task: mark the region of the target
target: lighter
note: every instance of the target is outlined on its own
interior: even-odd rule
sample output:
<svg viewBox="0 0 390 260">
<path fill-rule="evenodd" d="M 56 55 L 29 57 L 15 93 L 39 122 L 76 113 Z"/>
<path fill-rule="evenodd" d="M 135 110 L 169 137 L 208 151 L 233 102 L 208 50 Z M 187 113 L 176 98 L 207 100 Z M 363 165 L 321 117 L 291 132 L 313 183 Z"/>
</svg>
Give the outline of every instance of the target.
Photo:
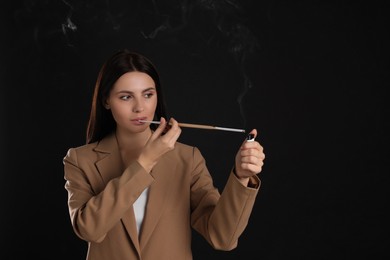
<svg viewBox="0 0 390 260">
<path fill-rule="evenodd" d="M 252 142 L 256 139 L 255 138 L 254 134 L 248 134 L 247 138 L 247 142 Z"/>
</svg>

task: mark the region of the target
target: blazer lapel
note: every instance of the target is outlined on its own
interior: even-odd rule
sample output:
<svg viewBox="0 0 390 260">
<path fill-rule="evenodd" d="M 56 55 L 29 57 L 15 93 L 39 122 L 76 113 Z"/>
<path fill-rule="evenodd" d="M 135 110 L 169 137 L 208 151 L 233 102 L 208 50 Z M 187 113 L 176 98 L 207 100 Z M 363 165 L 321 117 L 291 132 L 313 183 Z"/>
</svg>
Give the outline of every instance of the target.
<svg viewBox="0 0 390 260">
<path fill-rule="evenodd" d="M 121 157 L 116 139 L 115 134 L 112 134 L 101 140 L 97 146 L 94 150 L 100 154 L 99 159 L 95 164 L 98 171 L 101 177 L 102 181 L 102 186 L 101 190 L 103 190 L 105 186 L 111 179 L 119 177 L 123 173 L 123 169 Z M 138 233 L 136 228 L 136 224 L 133 207 L 131 207 L 124 215 L 121 220 L 125 227 L 139 255 L 140 255 L 140 249 L 138 237 Z"/>
<path fill-rule="evenodd" d="M 104 186 L 112 179 L 120 176 L 123 172 L 122 167 L 122 163 L 120 154 L 118 146 L 115 135 L 112 134 L 101 140 L 98 144 L 94 149 L 94 151 L 99 153 L 99 158 L 95 164 L 100 175 L 102 179 Z"/>
<path fill-rule="evenodd" d="M 145 218 L 142 227 L 140 237 L 140 245 L 141 249 L 146 245 L 156 226 L 161 215 L 162 214 L 167 197 L 169 197 L 170 185 L 174 179 L 173 173 L 175 172 L 174 163 L 168 155 L 167 157 L 159 161 L 156 165 L 151 172 L 151 174 L 155 180 L 149 189 L 148 201 L 146 207 Z"/>
<path fill-rule="evenodd" d="M 125 227 L 128 233 L 137 252 L 140 257 L 141 254 L 140 245 L 138 237 L 138 233 L 136 228 L 136 224 L 134 212 L 133 207 L 131 207 L 125 214 L 125 215 L 121 220 Z"/>
</svg>

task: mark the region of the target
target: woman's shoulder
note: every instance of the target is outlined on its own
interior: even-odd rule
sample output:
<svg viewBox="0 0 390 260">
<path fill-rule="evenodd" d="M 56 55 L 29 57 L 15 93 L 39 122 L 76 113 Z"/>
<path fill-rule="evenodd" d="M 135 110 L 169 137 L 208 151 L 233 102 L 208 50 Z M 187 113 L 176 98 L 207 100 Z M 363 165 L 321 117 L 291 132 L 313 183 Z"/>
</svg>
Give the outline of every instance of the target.
<svg viewBox="0 0 390 260">
<path fill-rule="evenodd" d="M 71 152 L 76 153 L 83 156 L 94 154 L 98 152 L 105 154 L 105 153 L 109 153 L 116 149 L 117 149 L 117 142 L 114 134 L 110 134 L 99 140 L 94 142 L 81 145 L 72 147 L 68 149 L 68 153 Z"/>
<path fill-rule="evenodd" d="M 69 150 L 84 151 L 88 151 L 92 150 L 97 146 L 98 142 L 94 142 L 94 143 L 83 144 L 70 147 Z"/>
<path fill-rule="evenodd" d="M 175 149 L 182 151 L 186 151 L 190 152 L 194 150 L 195 149 L 197 149 L 197 147 L 190 145 L 180 142 L 176 142 L 175 147 Z"/>
<path fill-rule="evenodd" d="M 68 149 L 65 157 L 68 157 L 72 155 L 72 154 L 76 155 L 77 153 L 77 157 L 82 156 L 84 156 L 93 153 L 93 152 L 96 147 L 98 143 L 99 142 L 95 142 L 93 143 L 85 144 L 77 146 L 73 146 L 69 148 Z"/>
<path fill-rule="evenodd" d="M 176 143 L 174 151 L 182 157 L 189 157 L 200 156 L 201 154 L 201 153 L 198 147 L 180 142 L 176 142 Z"/>
</svg>

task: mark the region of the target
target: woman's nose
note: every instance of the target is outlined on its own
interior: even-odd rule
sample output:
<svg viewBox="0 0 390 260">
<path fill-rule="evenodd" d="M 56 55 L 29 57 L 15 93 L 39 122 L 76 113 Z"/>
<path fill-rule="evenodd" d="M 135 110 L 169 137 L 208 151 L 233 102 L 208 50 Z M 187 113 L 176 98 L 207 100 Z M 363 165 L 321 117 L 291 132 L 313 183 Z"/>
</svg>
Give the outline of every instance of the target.
<svg viewBox="0 0 390 260">
<path fill-rule="evenodd" d="M 135 113 L 139 113 L 143 111 L 144 109 L 141 103 L 140 102 L 136 102 L 133 107 L 132 111 Z"/>
</svg>

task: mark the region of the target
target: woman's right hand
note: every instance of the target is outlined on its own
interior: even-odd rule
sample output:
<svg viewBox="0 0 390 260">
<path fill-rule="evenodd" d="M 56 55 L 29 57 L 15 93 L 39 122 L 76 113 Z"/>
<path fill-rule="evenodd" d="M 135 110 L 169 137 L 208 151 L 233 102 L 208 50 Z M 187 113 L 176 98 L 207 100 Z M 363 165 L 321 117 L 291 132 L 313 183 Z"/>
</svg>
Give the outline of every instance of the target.
<svg viewBox="0 0 390 260">
<path fill-rule="evenodd" d="M 143 149 L 137 160 L 146 171 L 150 172 L 157 163 L 160 157 L 169 151 L 173 150 L 176 142 L 179 137 L 181 133 L 181 129 L 175 119 L 171 118 L 169 122 L 169 128 L 167 128 L 168 124 L 163 116 L 160 120 L 160 124 L 158 128 L 153 133 Z"/>
</svg>

